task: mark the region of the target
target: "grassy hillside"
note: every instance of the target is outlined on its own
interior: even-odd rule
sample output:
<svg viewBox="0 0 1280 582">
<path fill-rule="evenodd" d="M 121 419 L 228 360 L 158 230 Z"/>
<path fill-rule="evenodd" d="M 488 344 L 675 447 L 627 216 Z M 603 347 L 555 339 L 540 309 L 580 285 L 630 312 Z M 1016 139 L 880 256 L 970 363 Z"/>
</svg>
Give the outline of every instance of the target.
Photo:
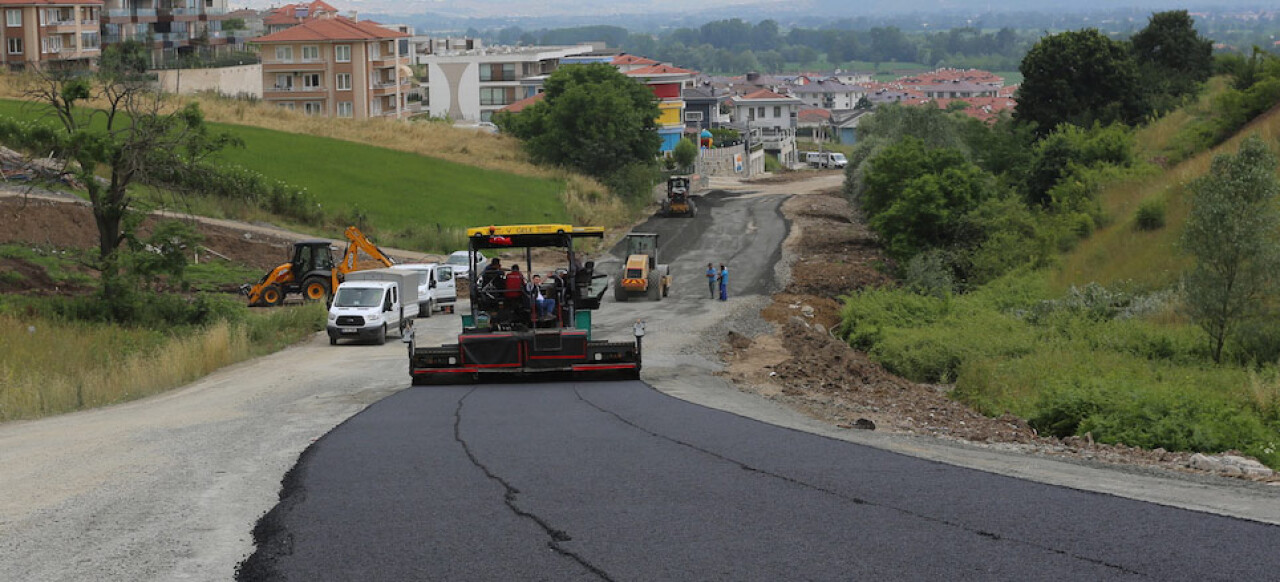
<svg viewBox="0 0 1280 582">
<path fill-rule="evenodd" d="M 1195 155 L 1167 170 L 1155 168 L 1129 179 L 1107 185 L 1100 196 L 1105 210 L 1112 221 L 1062 258 L 1062 267 L 1052 278 L 1052 288 L 1057 291 L 1094 282 L 1107 285 L 1122 281 L 1132 281 L 1148 288 L 1172 285 L 1191 262 L 1177 247 L 1189 210 L 1187 184 L 1207 172 L 1213 157 L 1220 153 L 1235 151 L 1246 136 L 1257 132 L 1267 143 L 1275 144 L 1280 136 L 1280 110 L 1274 109 L 1250 123 L 1229 140 L 1210 150 Z M 1211 96 L 1206 96 L 1200 104 L 1174 113 L 1138 132 L 1139 151 L 1157 161 L 1172 148 L 1179 132 Z M 1135 228 L 1135 215 L 1139 206 L 1146 200 L 1163 200 L 1166 208 L 1166 227 L 1153 231 L 1141 231 Z"/>
</svg>

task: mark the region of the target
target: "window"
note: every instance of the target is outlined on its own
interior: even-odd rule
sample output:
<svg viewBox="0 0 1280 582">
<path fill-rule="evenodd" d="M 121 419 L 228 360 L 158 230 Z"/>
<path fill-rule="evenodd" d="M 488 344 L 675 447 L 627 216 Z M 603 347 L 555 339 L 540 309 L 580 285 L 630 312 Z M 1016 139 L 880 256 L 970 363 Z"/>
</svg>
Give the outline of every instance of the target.
<svg viewBox="0 0 1280 582">
<path fill-rule="evenodd" d="M 6 25 L 9 27 L 22 27 L 22 11 L 19 9 L 10 9 L 6 11 Z"/>
<path fill-rule="evenodd" d="M 337 113 L 339 117 L 346 117 L 348 118 L 353 116 L 352 102 L 345 101 L 343 102 L 338 102 L 337 107 Z"/>
<path fill-rule="evenodd" d="M 302 59 L 305 61 L 314 61 L 319 60 L 319 47 L 315 45 L 304 45 L 302 48 Z"/>
<path fill-rule="evenodd" d="M 494 112 L 490 110 L 485 111 L 481 111 L 480 116 L 480 122 L 492 122 L 492 117 Z"/>
<path fill-rule="evenodd" d="M 346 91 L 351 90 L 351 74 L 347 73 L 340 73 L 336 75 L 336 90 Z"/>
<path fill-rule="evenodd" d="M 480 81 L 516 81 L 515 68 L 515 63 L 507 63 L 505 64 L 497 63 L 495 64 L 481 64 L 479 72 L 480 76 Z"/>
<path fill-rule="evenodd" d="M 765 116 L 765 107 L 758 107 L 756 116 L 759 118 L 763 119 Z"/>
<path fill-rule="evenodd" d="M 283 102 L 278 104 L 278 108 L 279 107 L 283 109 L 294 110 L 295 108 L 295 103 L 291 102 Z"/>
<path fill-rule="evenodd" d="M 7 39 L 7 44 L 8 54 L 23 54 L 23 38 L 11 38 L 13 37 Z"/>
<path fill-rule="evenodd" d="M 351 45 L 334 45 L 335 61 L 338 62 L 351 62 Z"/>
<path fill-rule="evenodd" d="M 276 61 L 292 61 L 293 55 L 292 46 L 276 46 Z"/>
<path fill-rule="evenodd" d="M 318 115 L 323 113 L 323 102 L 304 102 L 304 113 L 311 115 Z"/>
<path fill-rule="evenodd" d="M 44 53 L 51 54 L 60 52 L 62 48 L 62 39 L 60 36 L 42 37 L 42 49 Z"/>
<path fill-rule="evenodd" d="M 774 106 L 773 111 L 773 117 L 777 118 L 781 118 L 782 117 L 781 106 Z"/>
<path fill-rule="evenodd" d="M 321 75 L 318 73 L 310 73 L 302 75 L 303 85 L 306 88 L 316 89 L 321 87 Z"/>
<path fill-rule="evenodd" d="M 507 105 L 515 101 L 515 87 L 480 87 L 480 104 L 483 106 Z"/>
<path fill-rule="evenodd" d="M 281 74 L 276 76 L 275 90 L 291 90 L 293 85 L 293 79 L 292 75 L 286 74 Z"/>
<path fill-rule="evenodd" d="M 685 121 L 692 122 L 699 122 L 703 121 L 703 111 L 685 111 Z"/>
<path fill-rule="evenodd" d="M 94 50 L 100 48 L 100 36 L 98 32 L 83 32 L 81 36 L 81 45 L 84 50 Z"/>
</svg>

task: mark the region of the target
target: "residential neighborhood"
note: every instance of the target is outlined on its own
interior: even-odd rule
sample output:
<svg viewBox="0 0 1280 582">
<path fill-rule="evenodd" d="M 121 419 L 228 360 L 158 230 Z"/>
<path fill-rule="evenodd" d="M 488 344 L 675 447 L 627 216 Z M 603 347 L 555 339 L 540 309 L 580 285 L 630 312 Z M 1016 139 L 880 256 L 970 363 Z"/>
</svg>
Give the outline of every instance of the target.
<svg viewBox="0 0 1280 582">
<path fill-rule="evenodd" d="M 517 112 L 541 98 L 543 81 L 560 66 L 606 62 L 652 90 L 660 112 L 656 122 L 664 154 L 686 136 L 700 142 L 700 132 L 723 128 L 741 132 L 740 149 L 765 152 L 784 166 L 802 166 L 797 139 L 856 144 L 858 121 L 883 104 L 941 107 L 988 122 L 1013 111 L 1015 86 L 1005 86 L 1003 78 L 984 70 L 946 68 L 908 74 L 890 81 L 876 81 L 873 72 L 842 70 L 800 72 L 742 71 L 736 76 L 710 75 L 595 42 L 567 45 L 493 45 L 475 37 L 418 34 L 411 25 L 375 22 L 321 0 L 288 4 L 261 10 L 228 10 L 226 0 L 194 0 L 182 7 L 150 0 L 90 0 L 65 5 L 33 0 L 0 0 L 6 14 L 4 63 L 12 70 L 31 68 L 93 68 L 104 44 L 132 41 L 144 44 L 163 90 L 184 93 L 208 91 L 241 98 L 260 99 L 277 107 L 327 117 L 409 119 L 422 115 L 460 125 L 493 130 L 492 119 L 497 111 Z M 184 57 L 214 58 L 230 54 L 239 56 L 221 68 L 181 71 Z"/>
</svg>

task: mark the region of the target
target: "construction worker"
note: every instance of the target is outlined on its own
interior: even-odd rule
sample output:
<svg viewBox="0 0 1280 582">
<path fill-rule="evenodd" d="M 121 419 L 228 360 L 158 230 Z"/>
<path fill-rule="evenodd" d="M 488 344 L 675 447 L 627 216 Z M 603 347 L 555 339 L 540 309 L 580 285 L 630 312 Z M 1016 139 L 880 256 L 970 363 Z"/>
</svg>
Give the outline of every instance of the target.
<svg viewBox="0 0 1280 582">
<path fill-rule="evenodd" d="M 725 265 L 721 263 L 720 268 L 720 272 L 718 277 L 719 281 L 719 289 L 720 295 L 719 299 L 722 301 L 727 301 L 727 293 L 729 271 Z"/>
<path fill-rule="evenodd" d="M 712 263 L 708 263 L 707 266 L 706 276 L 708 280 L 709 291 L 710 293 L 710 298 L 714 300 L 717 294 L 717 284 L 718 272 L 714 267 Z"/>
</svg>

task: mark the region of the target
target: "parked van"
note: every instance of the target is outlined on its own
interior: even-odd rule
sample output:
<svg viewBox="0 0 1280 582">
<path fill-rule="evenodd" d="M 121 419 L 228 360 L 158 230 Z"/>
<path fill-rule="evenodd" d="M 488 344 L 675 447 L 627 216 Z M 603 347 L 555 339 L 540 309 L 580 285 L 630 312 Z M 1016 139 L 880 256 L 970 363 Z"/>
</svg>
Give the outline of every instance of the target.
<svg viewBox="0 0 1280 582">
<path fill-rule="evenodd" d="M 385 343 L 387 334 L 393 331 L 403 338 L 411 326 L 411 319 L 418 314 L 418 289 L 422 276 L 421 272 L 389 268 L 350 272 L 335 292 L 330 306 L 326 328 L 332 346 L 342 338 L 372 340 L 379 345 Z"/>
<path fill-rule="evenodd" d="M 807 152 L 806 157 L 806 162 L 811 166 L 821 168 L 842 168 L 846 167 L 848 162 L 844 154 L 836 152 Z"/>
<path fill-rule="evenodd" d="M 457 293 L 455 279 L 455 271 L 452 266 L 433 263 L 410 263 L 395 265 L 391 268 L 415 272 L 421 274 L 421 280 L 418 287 L 418 297 L 419 317 L 430 317 L 437 309 L 453 313 L 457 298 Z"/>
</svg>

